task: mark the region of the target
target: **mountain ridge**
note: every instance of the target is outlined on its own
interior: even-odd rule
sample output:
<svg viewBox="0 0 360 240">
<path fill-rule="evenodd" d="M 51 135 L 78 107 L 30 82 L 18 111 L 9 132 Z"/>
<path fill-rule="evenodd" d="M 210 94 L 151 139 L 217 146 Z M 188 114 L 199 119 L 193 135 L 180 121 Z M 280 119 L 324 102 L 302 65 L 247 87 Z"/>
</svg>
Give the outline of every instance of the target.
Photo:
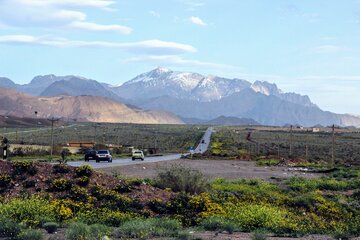
<svg viewBox="0 0 360 240">
<path fill-rule="evenodd" d="M 67 119 L 75 119 L 79 121 L 92 122 L 134 123 L 161 124 L 183 124 L 182 120 L 170 113 L 166 113 L 161 111 L 153 111 L 143 110 L 136 108 L 132 108 L 125 104 L 122 104 L 107 98 L 96 96 L 69 96 L 41 97 L 34 96 L 16 91 L 16 90 L 4 88 L 0 88 L 0 115 L 6 115 L 18 117 L 34 117 L 36 111 L 39 118 L 57 117 Z"/>
</svg>

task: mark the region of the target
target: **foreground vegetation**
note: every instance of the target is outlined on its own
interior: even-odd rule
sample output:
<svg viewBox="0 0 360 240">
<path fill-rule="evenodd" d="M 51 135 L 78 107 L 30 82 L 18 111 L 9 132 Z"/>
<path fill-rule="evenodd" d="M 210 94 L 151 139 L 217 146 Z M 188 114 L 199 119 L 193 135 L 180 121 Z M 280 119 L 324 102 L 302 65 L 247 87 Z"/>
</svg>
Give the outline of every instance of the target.
<svg viewBox="0 0 360 240">
<path fill-rule="evenodd" d="M 36 164 L 28 161 L 10 163 L 0 162 L 0 188 L 2 195 L 0 207 L 0 237 L 23 239 L 41 239 L 43 232 L 36 229 L 44 229 L 50 233 L 64 227 L 67 239 L 99 239 L 104 236 L 115 238 L 136 238 L 145 239 L 156 237 L 190 239 L 189 231 L 184 231 L 190 227 L 198 231 L 204 230 L 234 232 L 256 232 L 259 236 L 259 231 L 278 236 L 301 236 L 309 234 L 327 234 L 342 238 L 360 235 L 360 170 L 347 168 L 339 168 L 321 178 L 309 179 L 294 177 L 286 180 L 274 178 L 272 182 L 260 180 L 243 180 L 229 181 L 219 178 L 208 182 L 199 171 L 178 166 L 160 169 L 156 179 L 128 179 L 120 176 L 116 178 L 96 172 L 88 165 L 77 168 L 61 165 Z M 45 172 L 52 173 L 45 177 Z"/>
</svg>

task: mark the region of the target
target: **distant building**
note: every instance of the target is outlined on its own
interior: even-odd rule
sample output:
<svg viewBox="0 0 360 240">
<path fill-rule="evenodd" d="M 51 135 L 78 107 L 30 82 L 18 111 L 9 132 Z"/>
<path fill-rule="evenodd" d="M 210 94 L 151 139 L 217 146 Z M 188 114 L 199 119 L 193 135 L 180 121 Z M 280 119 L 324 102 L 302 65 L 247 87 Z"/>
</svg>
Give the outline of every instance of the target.
<svg viewBox="0 0 360 240">
<path fill-rule="evenodd" d="M 315 133 L 320 132 L 320 128 L 312 128 L 312 132 Z"/>
<path fill-rule="evenodd" d="M 81 148 L 93 148 L 95 146 L 95 142 L 84 142 L 78 141 L 74 141 L 72 142 L 68 142 L 67 145 L 68 147 Z"/>
</svg>

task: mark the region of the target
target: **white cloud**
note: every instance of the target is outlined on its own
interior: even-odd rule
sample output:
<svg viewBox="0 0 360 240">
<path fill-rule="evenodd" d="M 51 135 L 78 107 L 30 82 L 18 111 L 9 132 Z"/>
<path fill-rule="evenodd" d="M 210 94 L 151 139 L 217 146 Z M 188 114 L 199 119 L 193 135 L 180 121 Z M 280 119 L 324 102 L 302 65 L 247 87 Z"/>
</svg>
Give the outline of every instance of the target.
<svg viewBox="0 0 360 240">
<path fill-rule="evenodd" d="M 160 14 L 158 12 L 151 10 L 150 9 L 149 14 L 157 18 L 160 18 Z"/>
<path fill-rule="evenodd" d="M 62 38 L 37 37 L 29 35 L 5 35 L 0 37 L 0 43 L 15 44 L 26 44 L 47 46 L 56 47 L 89 47 L 112 48 L 116 48 L 131 51 L 136 53 L 147 54 L 155 54 L 166 55 L 188 53 L 193 53 L 197 51 L 193 46 L 174 42 L 170 42 L 158 40 L 148 40 L 144 41 L 123 43 L 121 42 L 91 41 L 80 41 L 70 40 Z"/>
<path fill-rule="evenodd" d="M 190 22 L 191 22 L 196 25 L 205 27 L 205 26 L 209 25 L 203 21 L 203 20 L 198 17 L 194 16 L 193 16 L 189 18 Z"/>
<path fill-rule="evenodd" d="M 156 65 L 168 66 L 185 67 L 198 67 L 205 68 L 208 70 L 210 68 L 219 70 L 240 71 L 241 69 L 240 67 L 231 65 L 221 64 L 215 63 L 196 60 L 193 60 L 185 59 L 180 56 L 171 55 L 167 55 L 159 56 L 152 55 L 150 56 L 145 56 L 129 58 L 130 59 L 128 59 L 124 61 L 128 63 L 131 62 L 141 62 L 150 63 Z"/>
<path fill-rule="evenodd" d="M 317 53 L 334 53 L 343 52 L 348 50 L 348 48 L 340 46 L 334 45 L 320 45 L 322 46 L 318 46 L 314 48 L 313 47 L 313 51 Z"/>
<path fill-rule="evenodd" d="M 103 25 L 94 23 L 77 21 L 70 24 L 70 27 L 74 28 L 79 29 L 94 31 L 111 31 L 120 33 L 125 34 L 130 34 L 132 31 L 132 29 L 128 27 L 119 25 Z"/>
<path fill-rule="evenodd" d="M 17 2 L 20 4 L 27 6 L 44 7 L 48 7 L 52 6 L 52 7 L 56 6 L 69 7 L 92 7 L 105 9 L 110 7 L 114 2 L 115 1 L 101 0 L 12 0 L 13 2 Z"/>
<path fill-rule="evenodd" d="M 113 10 L 109 7 L 115 2 L 104 0 L 0 0 L 0 24 L 3 24 L 12 27 L 22 28 L 27 27 L 49 28 L 54 29 L 58 28 L 63 29 L 69 28 L 90 31 L 103 31 L 114 32 L 124 34 L 128 34 L 133 30 L 129 27 L 116 24 L 103 24 L 88 22 L 86 13 L 82 11 L 84 7 L 90 7 L 103 10 Z"/>
</svg>

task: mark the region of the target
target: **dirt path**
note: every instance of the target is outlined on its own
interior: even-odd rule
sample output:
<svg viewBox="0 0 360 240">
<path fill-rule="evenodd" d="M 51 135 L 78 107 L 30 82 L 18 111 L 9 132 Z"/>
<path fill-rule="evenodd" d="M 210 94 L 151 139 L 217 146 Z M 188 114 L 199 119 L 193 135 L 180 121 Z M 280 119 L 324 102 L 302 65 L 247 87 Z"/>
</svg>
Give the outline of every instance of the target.
<svg viewBox="0 0 360 240">
<path fill-rule="evenodd" d="M 320 175 L 318 174 L 289 171 L 287 167 L 257 167 L 254 162 L 247 161 L 227 160 L 190 160 L 180 159 L 169 162 L 164 161 L 153 163 L 146 163 L 146 161 L 141 164 L 108 168 L 103 168 L 100 170 L 110 173 L 114 171 L 129 177 L 150 178 L 155 177 L 159 168 L 165 166 L 169 166 L 173 164 L 177 164 L 199 170 L 207 177 L 212 178 L 221 177 L 227 179 L 247 178 L 250 179 L 268 179 L 276 177 L 277 178 L 287 178 L 292 176 L 315 177 Z"/>
</svg>

